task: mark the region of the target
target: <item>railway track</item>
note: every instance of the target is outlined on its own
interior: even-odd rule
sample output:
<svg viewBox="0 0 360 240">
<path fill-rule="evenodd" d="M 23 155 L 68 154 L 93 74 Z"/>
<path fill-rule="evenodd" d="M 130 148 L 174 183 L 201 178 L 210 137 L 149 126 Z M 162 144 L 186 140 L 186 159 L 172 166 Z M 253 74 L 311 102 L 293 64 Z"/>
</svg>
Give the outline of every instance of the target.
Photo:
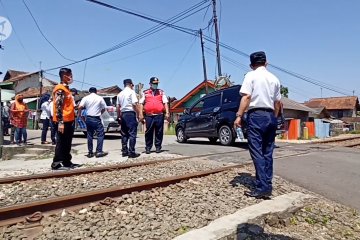
<svg viewBox="0 0 360 240">
<path fill-rule="evenodd" d="M 117 164 L 108 166 L 100 167 L 83 168 L 65 171 L 51 172 L 40 174 L 25 175 L 12 177 L 0 178 L 0 184 L 7 184 L 9 183 L 25 181 L 41 179 L 60 178 L 75 176 L 92 173 L 98 173 L 116 170 L 126 169 L 136 167 L 142 166 L 151 165 L 173 161 L 180 161 L 189 159 L 193 159 L 206 157 L 220 155 L 238 153 L 243 152 L 248 150 L 238 150 L 234 151 L 231 151 L 223 153 L 216 153 L 204 154 L 192 156 L 187 156 L 174 158 L 161 160 L 147 161 L 125 164 Z"/>
<path fill-rule="evenodd" d="M 347 138 L 331 139 L 320 142 L 321 144 L 325 144 L 333 146 L 338 146 L 347 147 L 351 148 L 360 146 L 360 136 L 354 136 Z"/>
<path fill-rule="evenodd" d="M 193 172 L 169 177 L 154 179 L 148 181 L 144 181 L 90 191 L 45 199 L 8 206 L 0 208 L 0 226 L 11 225 L 17 223 L 21 223 L 32 226 L 40 221 L 45 214 L 56 212 L 65 209 L 79 209 L 93 202 L 99 202 L 102 204 L 111 204 L 112 199 L 126 194 L 148 190 L 158 187 L 165 187 L 182 181 L 214 174 L 232 169 L 241 167 L 249 163 L 240 164 Z M 241 152 L 245 150 L 222 153 L 206 154 L 189 157 L 185 157 L 140 163 L 135 163 L 122 165 L 118 165 L 110 167 L 102 167 L 90 169 L 82 169 L 52 174 L 42 174 L 2 179 L 2 184 L 43 179 L 58 178 L 80 175 L 87 173 L 95 173 L 142 166 L 147 166 L 155 164 L 189 159 L 210 156 Z M 276 159 L 307 154 L 308 152 L 284 155 L 275 158 Z"/>
</svg>

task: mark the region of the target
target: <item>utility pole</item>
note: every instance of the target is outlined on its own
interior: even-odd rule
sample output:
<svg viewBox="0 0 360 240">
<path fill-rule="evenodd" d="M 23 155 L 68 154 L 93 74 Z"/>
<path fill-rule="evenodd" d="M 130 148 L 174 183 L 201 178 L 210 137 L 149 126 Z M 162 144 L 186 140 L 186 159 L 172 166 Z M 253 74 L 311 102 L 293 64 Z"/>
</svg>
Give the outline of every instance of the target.
<svg viewBox="0 0 360 240">
<path fill-rule="evenodd" d="M 353 90 L 353 96 L 355 96 L 355 90 Z"/>
<path fill-rule="evenodd" d="M 204 76 L 205 88 L 206 94 L 208 94 L 207 76 L 206 65 L 204 51 L 204 43 L 202 29 L 200 29 L 200 35 L 201 45 L 202 55 L 203 71 Z"/>
<path fill-rule="evenodd" d="M 220 56 L 219 39 L 219 35 L 217 19 L 216 10 L 216 0 L 212 0 L 213 8 L 213 19 L 215 28 L 216 44 L 216 53 L 217 57 L 218 75 L 221 76 L 222 76 Z"/>
</svg>

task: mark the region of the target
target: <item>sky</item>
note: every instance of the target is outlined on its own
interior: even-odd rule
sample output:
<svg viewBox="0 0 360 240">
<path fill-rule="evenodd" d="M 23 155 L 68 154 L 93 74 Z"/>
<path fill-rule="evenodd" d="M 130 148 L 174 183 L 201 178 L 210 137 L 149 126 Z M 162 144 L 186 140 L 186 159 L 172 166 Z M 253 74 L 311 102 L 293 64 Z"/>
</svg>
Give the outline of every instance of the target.
<svg viewBox="0 0 360 240">
<path fill-rule="evenodd" d="M 257 51 L 265 51 L 270 64 L 301 75 L 316 82 L 321 82 L 325 87 L 317 86 L 273 68 L 269 65 L 268 69 L 278 77 L 283 85 L 289 88 L 289 97 L 300 102 L 306 101 L 310 98 L 349 95 L 360 95 L 360 0 L 309 0 L 305 1 L 295 0 L 217 0 L 217 11 L 220 33 L 220 42 L 247 54 Z M 123 79 L 132 78 L 135 84 L 142 83 L 148 88 L 149 78 L 155 76 L 160 79 L 160 87 L 169 96 L 180 99 L 203 80 L 203 73 L 200 41 L 198 37 L 170 28 L 165 28 L 160 31 L 133 43 L 104 55 L 71 66 L 75 80 L 74 87 L 85 90 L 93 85 L 99 88 L 115 85 L 122 87 Z M 66 59 L 81 60 L 125 41 L 155 26 L 154 22 L 94 4 L 85 0 L 25 0 L 43 33 Z M 38 71 L 40 67 L 44 70 L 72 63 L 59 55 L 41 35 L 22 0 L 0 0 L 0 15 L 9 19 L 13 28 L 12 35 L 1 43 L 5 50 L 0 50 L 0 70 L 4 73 L 9 69 L 30 72 Z M 196 4 L 202 0 L 100 0 L 106 3 L 160 20 L 167 20 Z M 250 70 L 248 57 L 237 54 L 224 48 L 220 48 L 222 73 L 231 75 L 231 81 L 237 84 L 241 84 L 245 73 Z M 212 1 L 202 4 L 204 9 L 176 23 L 179 26 L 195 30 L 203 29 L 204 35 L 215 39 L 214 26 L 208 24 L 212 16 L 212 6 L 206 7 Z M 206 51 L 205 55 L 207 68 L 208 79 L 215 79 L 217 72 L 214 44 L 205 40 Z M 47 78 L 58 81 L 58 77 L 46 74 Z M 58 70 L 51 70 L 50 74 L 58 75 Z M 342 93 L 330 91 L 326 87 L 334 89 Z"/>
</svg>

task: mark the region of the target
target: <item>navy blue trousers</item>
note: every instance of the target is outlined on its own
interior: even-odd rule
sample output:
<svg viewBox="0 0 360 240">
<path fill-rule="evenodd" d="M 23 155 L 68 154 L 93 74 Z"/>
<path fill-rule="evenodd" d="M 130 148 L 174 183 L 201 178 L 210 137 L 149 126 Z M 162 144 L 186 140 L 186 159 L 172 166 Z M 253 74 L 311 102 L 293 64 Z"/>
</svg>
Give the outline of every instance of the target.
<svg viewBox="0 0 360 240">
<path fill-rule="evenodd" d="M 93 139 L 95 131 L 96 131 L 97 135 L 97 142 L 96 153 L 99 153 L 103 151 L 104 133 L 104 127 L 101 121 L 100 117 L 95 117 L 87 116 L 86 118 L 87 138 L 88 151 L 89 153 L 93 153 Z"/>
<path fill-rule="evenodd" d="M 145 135 L 146 149 L 150 150 L 152 148 L 154 140 L 154 134 L 155 136 L 155 145 L 156 149 L 161 149 L 163 138 L 164 114 L 160 114 L 158 115 L 151 116 L 147 116 L 145 117 L 146 125 L 146 130 Z"/>
<path fill-rule="evenodd" d="M 46 140 L 46 138 L 48 130 L 50 123 L 50 119 L 43 119 L 42 122 L 43 124 L 41 138 L 41 142 L 45 142 Z"/>
<path fill-rule="evenodd" d="M 251 111 L 251 109 L 247 116 L 248 128 L 248 143 L 251 157 L 253 161 L 255 167 L 256 173 L 256 191 L 263 192 L 272 191 L 273 166 L 273 156 L 274 144 L 276 132 L 277 122 L 273 112 L 260 110 Z"/>
<path fill-rule="evenodd" d="M 123 112 L 121 115 L 121 129 L 123 133 L 122 138 L 122 153 L 127 153 L 131 155 L 135 154 L 135 146 L 136 142 L 137 130 L 138 123 L 136 117 L 136 113 L 132 111 L 128 111 L 130 112 Z M 128 145 L 129 142 L 129 147 Z"/>
</svg>

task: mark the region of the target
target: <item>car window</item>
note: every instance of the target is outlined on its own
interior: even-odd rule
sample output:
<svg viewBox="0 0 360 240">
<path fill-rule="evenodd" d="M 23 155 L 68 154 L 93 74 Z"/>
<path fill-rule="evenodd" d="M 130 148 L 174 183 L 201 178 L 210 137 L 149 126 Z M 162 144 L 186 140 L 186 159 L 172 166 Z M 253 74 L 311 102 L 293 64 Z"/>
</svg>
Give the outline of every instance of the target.
<svg viewBox="0 0 360 240">
<path fill-rule="evenodd" d="M 217 95 L 209 97 L 205 99 L 204 100 L 204 104 L 203 108 L 205 109 L 209 109 L 213 110 L 212 109 L 219 106 L 220 104 L 220 96 L 222 95 L 218 94 Z"/>
<path fill-rule="evenodd" d="M 234 89 L 229 89 L 224 91 L 223 94 L 223 104 L 235 102 L 239 102 L 240 101 L 240 97 L 239 90 L 238 88 L 232 88 Z"/>
<path fill-rule="evenodd" d="M 199 101 L 195 106 L 194 105 L 190 111 L 191 114 L 194 114 L 199 113 L 203 110 L 204 100 Z"/>
</svg>

